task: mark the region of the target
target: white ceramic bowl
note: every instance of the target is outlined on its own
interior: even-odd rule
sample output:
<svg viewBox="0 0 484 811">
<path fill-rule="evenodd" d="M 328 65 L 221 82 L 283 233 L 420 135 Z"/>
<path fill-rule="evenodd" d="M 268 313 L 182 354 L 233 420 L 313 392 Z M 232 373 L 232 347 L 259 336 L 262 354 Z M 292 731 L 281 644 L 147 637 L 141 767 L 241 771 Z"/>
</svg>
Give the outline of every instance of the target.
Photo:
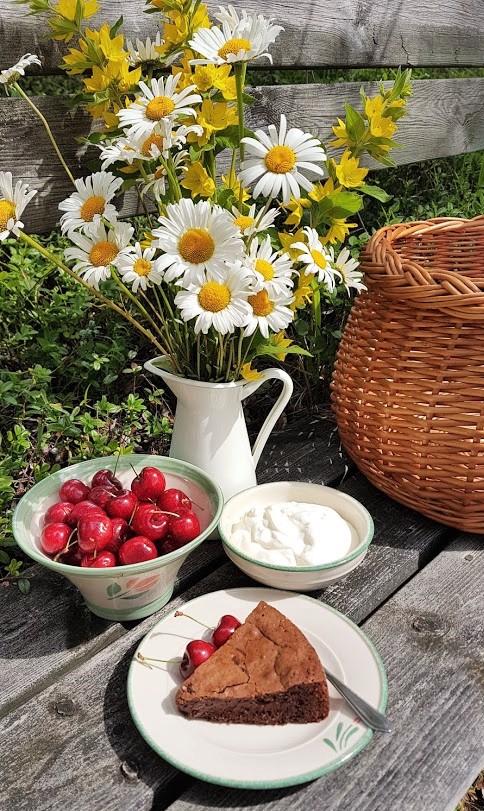
<svg viewBox="0 0 484 811">
<path fill-rule="evenodd" d="M 12 521 L 13 534 L 21 549 L 37 562 L 66 577 L 78 588 L 90 610 L 98 616 L 119 621 L 139 619 L 150 615 L 167 603 L 172 594 L 178 570 L 191 551 L 214 532 L 222 510 L 223 498 L 220 488 L 209 476 L 197 467 L 176 459 L 154 455 L 129 454 L 118 457 L 112 456 L 85 461 L 62 469 L 42 480 L 24 495 L 17 506 Z M 65 479 L 78 478 L 87 483 L 100 468 L 116 469 L 116 475 L 124 487 L 129 487 L 135 475 L 133 467 L 139 472 L 143 466 L 154 466 L 165 474 L 168 488 L 175 487 L 182 489 L 194 502 L 193 509 L 200 521 L 201 533 L 197 538 L 174 552 L 146 562 L 110 568 L 83 568 L 57 562 L 44 554 L 40 546 L 40 535 L 46 510 L 59 499 L 58 491 Z"/>
<path fill-rule="evenodd" d="M 366 508 L 354 498 L 333 488 L 317 484 L 301 482 L 278 482 L 255 486 L 236 495 L 227 502 L 223 511 L 219 526 L 220 533 L 225 551 L 230 559 L 244 572 L 254 580 L 279 589 L 299 591 L 311 591 L 330 585 L 346 575 L 358 566 L 365 556 L 374 532 L 373 520 Z M 336 561 L 318 566 L 304 567 L 285 567 L 260 562 L 239 551 L 231 542 L 232 527 L 247 511 L 256 506 L 265 506 L 291 501 L 315 504 L 334 508 L 354 528 L 352 545 L 346 556 Z"/>
</svg>

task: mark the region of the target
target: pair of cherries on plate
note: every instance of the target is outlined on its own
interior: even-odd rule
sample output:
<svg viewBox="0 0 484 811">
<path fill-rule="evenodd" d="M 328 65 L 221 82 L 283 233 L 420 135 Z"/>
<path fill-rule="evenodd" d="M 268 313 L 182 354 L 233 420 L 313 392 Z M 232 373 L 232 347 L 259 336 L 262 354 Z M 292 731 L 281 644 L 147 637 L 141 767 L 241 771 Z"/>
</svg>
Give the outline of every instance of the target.
<svg viewBox="0 0 484 811">
<path fill-rule="evenodd" d="M 96 568 L 108 568 L 148 561 L 177 550 L 200 535 L 200 524 L 192 508 L 192 502 L 184 492 L 176 488 L 166 489 L 165 475 L 155 467 L 144 467 L 131 483 L 131 489 L 125 489 L 112 471 L 104 469 L 97 472 L 89 485 L 77 479 L 66 480 L 59 489 L 60 501 L 51 506 L 46 512 L 40 540 L 42 550 L 55 560 L 72 565 Z"/>
<path fill-rule="evenodd" d="M 241 624 L 239 620 L 234 616 L 228 614 L 221 617 L 216 627 L 212 628 L 199 620 L 181 611 L 175 611 L 174 617 L 183 616 L 194 621 L 211 631 L 211 641 L 200 639 L 196 639 L 189 642 L 186 647 L 185 651 L 181 660 L 166 660 L 151 658 L 138 653 L 137 657 L 139 661 L 143 662 L 178 663 L 181 676 L 185 679 L 189 677 L 197 668 L 211 657 L 215 651 L 228 641 L 234 632 Z"/>
</svg>

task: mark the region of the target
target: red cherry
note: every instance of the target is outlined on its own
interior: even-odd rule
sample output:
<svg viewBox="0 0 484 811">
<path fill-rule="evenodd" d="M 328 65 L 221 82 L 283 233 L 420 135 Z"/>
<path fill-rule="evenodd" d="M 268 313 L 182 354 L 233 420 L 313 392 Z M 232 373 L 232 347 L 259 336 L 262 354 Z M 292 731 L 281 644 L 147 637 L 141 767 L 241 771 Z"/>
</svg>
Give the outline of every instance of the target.
<svg viewBox="0 0 484 811">
<path fill-rule="evenodd" d="M 88 554 L 92 553 L 96 553 L 107 547 L 112 542 L 113 536 L 113 531 L 110 519 L 96 514 L 93 515 L 89 513 L 81 518 L 78 524 L 78 543 L 81 551 Z"/>
<path fill-rule="evenodd" d="M 154 505 L 150 503 L 141 503 L 137 508 L 132 521 L 132 527 L 136 534 L 144 536 L 153 541 L 161 539 L 168 531 L 170 524 L 170 517 Z"/>
<path fill-rule="evenodd" d="M 82 556 L 81 557 L 80 566 L 84 568 L 89 568 L 95 560 L 97 555 L 93 554 L 87 554 Z"/>
<path fill-rule="evenodd" d="M 61 500 L 75 504 L 88 498 L 90 490 L 91 489 L 81 481 L 76 479 L 69 479 L 64 482 L 60 488 L 59 493 Z"/>
<path fill-rule="evenodd" d="M 184 679 L 188 678 L 194 671 L 198 667 L 211 657 L 210 656 L 218 649 L 212 643 L 202 640 L 194 640 L 188 643 L 179 668 L 181 674 Z"/>
<path fill-rule="evenodd" d="M 76 542 L 65 554 L 64 554 L 59 557 L 59 562 L 69 565 L 76 566 L 81 566 L 81 561 L 83 556 Z"/>
<path fill-rule="evenodd" d="M 107 469 L 102 469 L 97 471 L 92 480 L 91 487 L 94 488 L 100 486 L 113 486 L 117 489 L 122 489 L 123 487 L 122 483 L 116 478 L 113 472 Z"/>
<path fill-rule="evenodd" d="M 123 565 L 128 565 L 142 562 L 154 559 L 158 556 L 158 552 L 154 543 L 146 537 L 141 536 L 137 536 L 128 540 L 120 546 L 118 553 L 119 562 Z"/>
<path fill-rule="evenodd" d="M 67 524 L 57 522 L 48 524 L 43 528 L 40 539 L 41 548 L 44 553 L 50 556 L 55 555 L 65 549 L 69 540 L 72 530 Z"/>
<path fill-rule="evenodd" d="M 195 539 L 200 533 L 200 524 L 196 515 L 191 512 L 181 513 L 180 516 L 171 520 L 170 525 L 170 532 L 174 539 L 182 545 L 186 544 Z"/>
<path fill-rule="evenodd" d="M 119 491 L 112 485 L 104 485 L 100 486 L 97 486 L 90 490 L 89 500 L 100 506 L 104 510 L 109 502 L 110 502 Z"/>
<path fill-rule="evenodd" d="M 212 641 L 217 648 L 221 647 L 232 635 L 237 628 L 241 625 L 240 621 L 232 615 L 223 615 L 220 620 L 212 635 Z"/>
<path fill-rule="evenodd" d="M 164 491 L 166 486 L 166 482 L 165 477 L 161 471 L 153 467 L 144 467 L 139 474 L 133 480 L 131 484 L 131 489 L 140 500 L 147 501 L 151 500 L 156 501 Z"/>
<path fill-rule="evenodd" d="M 106 511 L 109 516 L 113 518 L 116 517 L 125 519 L 126 521 L 130 520 L 138 504 L 138 498 L 132 491 L 123 489 L 118 492 L 116 496 L 110 500 L 106 506 Z"/>
<path fill-rule="evenodd" d="M 167 534 L 161 541 L 159 545 L 160 554 L 163 555 L 168 554 L 183 547 L 186 543 L 175 539 L 171 534 Z"/>
<path fill-rule="evenodd" d="M 73 508 L 73 503 L 61 501 L 54 504 L 47 510 L 44 516 L 44 525 L 51 523 L 66 523 L 70 513 Z"/>
<path fill-rule="evenodd" d="M 171 488 L 164 491 L 158 500 L 157 506 L 164 511 L 178 513 L 182 507 L 187 510 L 191 510 L 192 506 L 192 503 L 188 496 L 180 490 L 175 488 Z"/>
<path fill-rule="evenodd" d="M 104 511 L 96 504 L 88 500 L 79 502 L 73 506 L 70 514 L 66 522 L 73 528 L 75 528 L 82 517 L 88 513 L 92 514 L 95 513 L 101 516 L 105 516 Z"/>
<path fill-rule="evenodd" d="M 109 551 L 117 555 L 119 548 L 129 537 L 131 533 L 131 528 L 124 519 L 116 517 L 111 520 L 113 534 L 113 538 L 110 544 L 106 547 L 106 551 Z"/>
<path fill-rule="evenodd" d="M 116 558 L 114 554 L 109 551 L 105 550 L 95 557 L 95 559 L 89 565 L 90 568 L 110 568 L 116 566 Z"/>
</svg>

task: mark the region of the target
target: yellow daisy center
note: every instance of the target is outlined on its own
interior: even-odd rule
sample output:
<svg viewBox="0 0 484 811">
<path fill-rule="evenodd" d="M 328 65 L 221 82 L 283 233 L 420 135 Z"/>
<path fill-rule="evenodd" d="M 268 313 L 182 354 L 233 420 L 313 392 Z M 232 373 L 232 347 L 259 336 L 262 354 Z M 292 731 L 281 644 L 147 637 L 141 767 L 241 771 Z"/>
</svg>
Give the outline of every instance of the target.
<svg viewBox="0 0 484 811">
<path fill-rule="evenodd" d="M 229 304 L 231 300 L 231 294 L 229 289 L 226 284 L 221 284 L 215 281 L 211 281 L 204 284 L 201 288 L 198 295 L 198 300 L 200 305 L 204 310 L 216 313 L 225 309 Z"/>
<path fill-rule="evenodd" d="M 152 263 L 147 260 L 143 258 L 138 258 L 133 266 L 133 270 L 140 276 L 147 276 L 150 272 L 152 268 Z"/>
<path fill-rule="evenodd" d="M 90 262 L 94 267 L 107 266 L 112 262 L 119 252 L 118 248 L 114 243 L 107 241 L 101 241 L 95 244 L 94 244 L 90 251 L 89 256 Z"/>
<path fill-rule="evenodd" d="M 241 231 L 244 232 L 255 224 L 255 218 L 248 216 L 241 215 L 234 220 L 234 225 L 240 228 Z"/>
<path fill-rule="evenodd" d="M 146 107 L 146 114 L 147 118 L 153 121 L 158 121 L 170 115 L 175 109 L 175 105 L 172 99 L 166 96 L 158 96 L 151 100 Z"/>
<path fill-rule="evenodd" d="M 160 167 L 155 171 L 154 175 L 154 179 L 157 180 L 161 179 L 164 175 L 165 174 L 165 170 L 164 167 Z"/>
<path fill-rule="evenodd" d="M 200 264 L 207 261 L 213 256 L 215 249 L 215 243 L 209 232 L 205 229 L 198 228 L 187 230 L 181 237 L 178 244 L 178 249 L 182 258 L 187 262 L 194 264 Z"/>
<path fill-rule="evenodd" d="M 255 266 L 256 271 L 262 274 L 262 275 L 266 281 L 272 280 L 274 276 L 274 269 L 272 265 L 267 261 L 263 259 L 257 259 Z"/>
<path fill-rule="evenodd" d="M 269 315 L 274 309 L 274 303 L 270 301 L 269 296 L 266 290 L 262 290 L 255 295 L 249 296 L 248 300 L 253 309 L 255 315 L 259 317 L 264 317 Z"/>
<path fill-rule="evenodd" d="M 86 200 L 83 204 L 80 212 L 82 219 L 86 222 L 92 222 L 96 214 L 102 215 L 104 213 L 106 200 L 104 198 L 98 195 L 93 195 Z"/>
<path fill-rule="evenodd" d="M 163 138 L 159 135 L 153 133 L 144 141 L 141 148 L 141 152 L 144 157 L 150 157 L 151 153 L 150 150 L 152 145 L 155 145 L 162 153 L 163 149 Z"/>
<path fill-rule="evenodd" d="M 277 174 L 284 174 L 290 172 L 296 163 L 296 154 L 290 147 L 283 145 L 276 145 L 269 150 L 265 157 L 265 164 L 268 170 Z"/>
<path fill-rule="evenodd" d="M 0 200 L 0 231 L 6 230 L 8 221 L 16 218 L 16 207 L 14 203 L 10 201 L 4 200 Z"/>
<path fill-rule="evenodd" d="M 219 49 L 218 54 L 222 59 L 226 59 L 229 54 L 237 55 L 241 49 L 242 50 L 249 51 L 251 48 L 251 43 L 249 40 L 242 38 L 231 38 Z"/>
<path fill-rule="evenodd" d="M 327 261 L 323 254 L 319 251 L 315 249 L 309 251 L 314 262 L 318 268 L 325 269 L 327 265 Z"/>
</svg>

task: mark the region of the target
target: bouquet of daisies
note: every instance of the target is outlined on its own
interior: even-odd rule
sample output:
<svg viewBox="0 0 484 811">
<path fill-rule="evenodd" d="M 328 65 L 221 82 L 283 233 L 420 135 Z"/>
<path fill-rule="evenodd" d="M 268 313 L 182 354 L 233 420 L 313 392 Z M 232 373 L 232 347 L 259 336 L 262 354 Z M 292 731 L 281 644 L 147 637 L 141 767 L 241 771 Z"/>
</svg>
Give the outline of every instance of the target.
<svg viewBox="0 0 484 811">
<path fill-rule="evenodd" d="M 22 0 L 36 13 L 48 14 L 52 37 L 70 44 L 62 66 L 71 75 L 80 76 L 81 90 L 74 100 L 100 122 L 88 140 L 98 152 L 99 170 L 84 179 L 74 179 L 44 118 L 52 144 L 73 186 L 72 194 L 60 204 L 60 226 L 70 243 L 63 258 L 56 257 L 23 231 L 22 212 L 35 193 L 8 172 L 0 172 L 0 240 L 12 234 L 30 243 L 138 329 L 166 359 L 175 374 L 215 382 L 258 378 L 257 359 L 265 355 L 282 361 L 288 353 L 309 354 L 286 335 L 299 310 L 310 308 L 321 319 L 321 301 L 338 291 L 347 296 L 363 287 L 358 264 L 342 246 L 353 224 L 346 220 L 360 208 L 363 193 L 378 196 L 380 190 L 364 182 L 368 170 L 359 165 L 363 151 L 388 164 L 397 119 L 405 112 L 405 99 L 409 92 L 409 73 L 400 74 L 390 91 L 382 87 L 374 100 L 363 95 L 363 114 L 346 105 L 346 116 L 333 129 L 343 153 L 339 162 L 329 159 L 320 139 L 289 125 L 284 115 L 266 130 L 249 131 L 245 124 L 245 108 L 254 101 L 245 89 L 247 63 L 265 56 L 283 29 L 265 17 L 222 7 L 212 22 L 200 0 L 149 0 L 147 11 L 160 14 L 161 29 L 148 41 L 125 42 L 121 24 L 91 29 L 87 21 L 99 10 L 98 0 Z M 0 74 L 0 82 L 35 107 L 18 82 L 27 67 L 40 61 L 28 53 L 18 64 Z M 121 197 L 127 193 L 136 195 L 143 215 L 135 224 L 120 220 Z"/>
</svg>

